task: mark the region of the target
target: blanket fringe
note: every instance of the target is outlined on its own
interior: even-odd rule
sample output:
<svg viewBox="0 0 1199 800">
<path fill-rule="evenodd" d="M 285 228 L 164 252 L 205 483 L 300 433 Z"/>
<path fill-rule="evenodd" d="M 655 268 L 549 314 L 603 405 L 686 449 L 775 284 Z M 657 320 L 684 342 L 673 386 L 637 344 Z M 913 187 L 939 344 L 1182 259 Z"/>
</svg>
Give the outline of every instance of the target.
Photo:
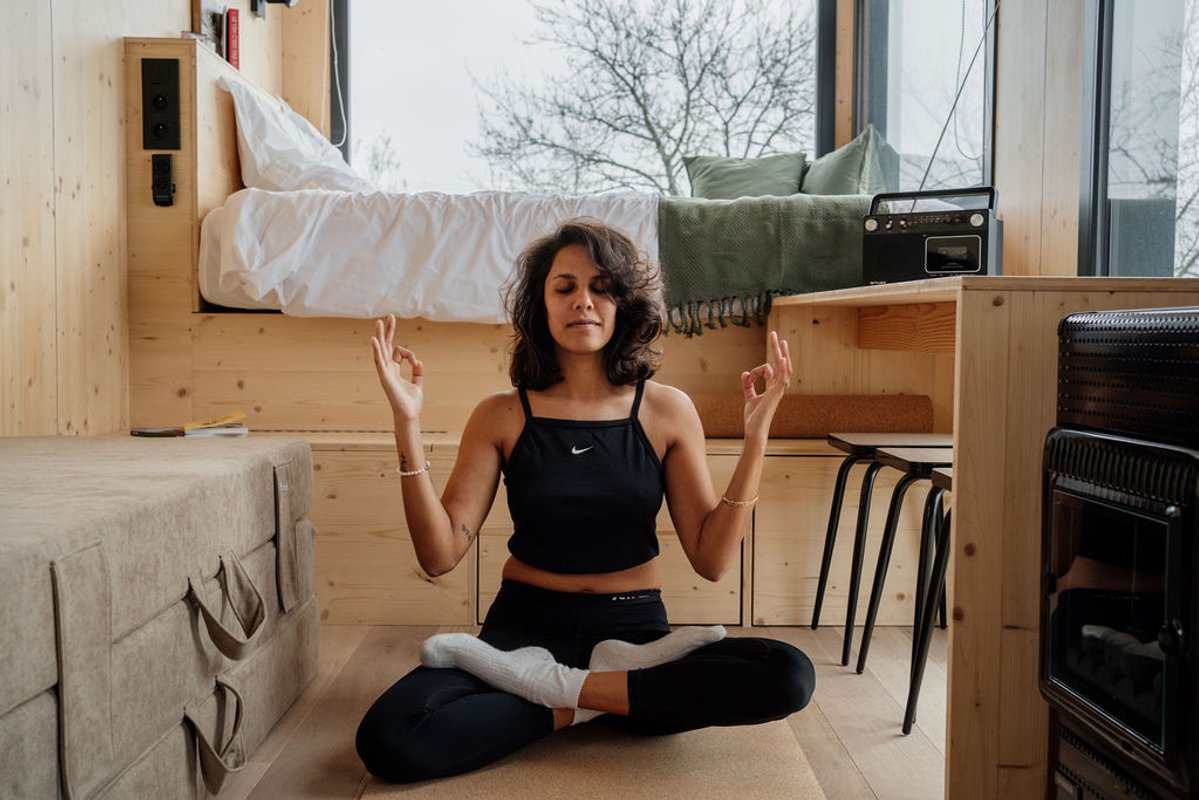
<svg viewBox="0 0 1199 800">
<path fill-rule="evenodd" d="M 689 301 L 677 303 L 667 309 L 666 324 L 663 330 L 666 335 L 672 330 L 688 338 L 702 334 L 704 329 L 724 328 L 729 326 L 750 327 L 752 323 L 765 326 L 771 307 L 773 298 L 781 292 L 766 291 L 756 295 L 741 297 L 725 297 L 701 301 Z"/>
</svg>

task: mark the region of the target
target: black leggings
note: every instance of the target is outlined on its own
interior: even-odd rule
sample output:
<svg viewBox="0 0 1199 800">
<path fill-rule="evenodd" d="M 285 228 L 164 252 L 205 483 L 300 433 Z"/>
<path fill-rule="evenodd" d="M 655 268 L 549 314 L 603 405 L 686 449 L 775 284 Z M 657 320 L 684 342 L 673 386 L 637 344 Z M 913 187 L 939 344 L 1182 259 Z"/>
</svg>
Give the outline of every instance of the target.
<svg viewBox="0 0 1199 800">
<path fill-rule="evenodd" d="M 418 667 L 389 688 L 370 708 L 359 726 L 356 742 L 358 754 L 371 774 L 388 781 L 410 782 L 458 774 L 482 767 L 553 732 L 553 710 L 501 691 L 460 670 Z M 808 705 L 816 678 L 810 659 L 792 645 L 768 639 L 736 637 L 709 644 L 676 661 L 628 673 L 629 716 L 603 715 L 597 719 L 615 728 L 643 734 L 667 734 L 705 727 L 755 724 L 780 719 Z M 604 639 L 619 639 L 643 645 L 670 632 L 658 589 L 611 595 L 556 592 L 505 580 L 484 624 L 479 637 L 502 651 L 535 644 L 549 649 L 560 663 L 586 669 L 593 646 Z"/>
</svg>

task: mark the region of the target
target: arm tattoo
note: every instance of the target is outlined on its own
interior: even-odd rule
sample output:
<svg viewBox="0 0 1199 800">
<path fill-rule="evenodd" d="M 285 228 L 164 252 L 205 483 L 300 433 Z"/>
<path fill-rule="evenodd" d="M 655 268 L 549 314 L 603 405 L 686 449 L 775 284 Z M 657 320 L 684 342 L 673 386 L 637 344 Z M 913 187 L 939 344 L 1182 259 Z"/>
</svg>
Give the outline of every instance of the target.
<svg viewBox="0 0 1199 800">
<path fill-rule="evenodd" d="M 469 528 L 464 524 L 460 524 L 460 530 L 468 542 L 472 541 L 473 536 Z"/>
<path fill-rule="evenodd" d="M 406 455 L 400 452 L 400 467 L 399 467 L 401 471 L 408 471 L 408 461 Z"/>
</svg>

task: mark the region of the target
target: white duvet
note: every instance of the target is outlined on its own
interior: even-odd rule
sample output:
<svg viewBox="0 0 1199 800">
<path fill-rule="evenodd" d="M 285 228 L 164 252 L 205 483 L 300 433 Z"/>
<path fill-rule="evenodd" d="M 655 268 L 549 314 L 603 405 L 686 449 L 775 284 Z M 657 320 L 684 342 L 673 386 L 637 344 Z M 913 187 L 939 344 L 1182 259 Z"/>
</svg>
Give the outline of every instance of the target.
<svg viewBox="0 0 1199 800">
<path fill-rule="evenodd" d="M 465 195 L 364 193 L 311 190 L 278 193 L 246 188 L 231 195 L 225 204 L 209 213 L 202 223 L 199 277 L 200 291 L 208 301 L 231 307 L 280 309 L 288 315 L 369 318 L 394 313 L 399 317 L 461 322 L 505 323 L 501 292 L 520 253 L 531 240 L 551 232 L 566 219 L 583 216 L 596 218 L 626 233 L 653 261 L 658 258 L 657 195 L 630 194 L 555 196 L 492 192 Z"/>
</svg>

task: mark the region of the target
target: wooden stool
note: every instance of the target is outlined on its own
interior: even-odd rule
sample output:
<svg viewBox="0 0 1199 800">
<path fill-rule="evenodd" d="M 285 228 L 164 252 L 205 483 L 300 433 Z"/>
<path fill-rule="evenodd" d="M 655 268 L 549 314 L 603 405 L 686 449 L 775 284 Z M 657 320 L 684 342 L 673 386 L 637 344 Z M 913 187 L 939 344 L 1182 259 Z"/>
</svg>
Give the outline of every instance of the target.
<svg viewBox="0 0 1199 800">
<path fill-rule="evenodd" d="M 917 702 L 929 650 L 934 622 L 935 609 L 939 604 L 942 609 L 942 620 L 944 625 L 944 607 L 945 585 L 950 549 L 951 511 L 947 511 L 938 521 L 934 560 L 929 578 L 930 594 L 926 595 L 924 608 L 920 610 L 920 620 L 913 633 L 913 660 L 908 694 L 902 730 L 905 735 L 909 734 L 915 719 Z M 943 492 L 952 490 L 953 468 L 935 468 L 931 476 L 932 485 Z"/>
<path fill-rule="evenodd" d="M 873 586 L 856 669 L 859 674 L 863 672 L 877 615 L 903 501 L 910 486 L 920 480 L 930 480 L 933 469 L 952 466 L 953 448 L 926 448 L 879 448 L 875 454 L 875 463 L 897 469 L 904 473 L 894 489 L 881 542 Z M 920 551 L 922 560 L 930 547 L 935 526 L 935 517 L 930 507 L 937 507 L 935 514 L 939 518 L 939 501 L 942 490 L 938 490 L 935 503 L 926 503 L 921 533 Z M 916 594 L 917 615 L 922 603 L 922 593 L 918 584 Z M 924 577 L 920 574 L 917 583 Z M 922 567 L 920 573 L 926 572 Z"/>
<path fill-rule="evenodd" d="M 906 433 L 831 433 L 827 438 L 829 444 L 847 454 L 839 469 L 834 488 L 828 526 L 826 534 L 811 627 L 817 629 L 829 575 L 844 494 L 850 469 L 858 463 L 869 462 L 861 489 L 851 570 L 849 603 L 847 609 L 846 632 L 841 665 L 848 665 L 851 636 L 859 591 L 869 511 L 875 477 L 882 467 L 873 463 L 875 451 L 880 447 L 952 447 L 952 434 Z"/>
</svg>

